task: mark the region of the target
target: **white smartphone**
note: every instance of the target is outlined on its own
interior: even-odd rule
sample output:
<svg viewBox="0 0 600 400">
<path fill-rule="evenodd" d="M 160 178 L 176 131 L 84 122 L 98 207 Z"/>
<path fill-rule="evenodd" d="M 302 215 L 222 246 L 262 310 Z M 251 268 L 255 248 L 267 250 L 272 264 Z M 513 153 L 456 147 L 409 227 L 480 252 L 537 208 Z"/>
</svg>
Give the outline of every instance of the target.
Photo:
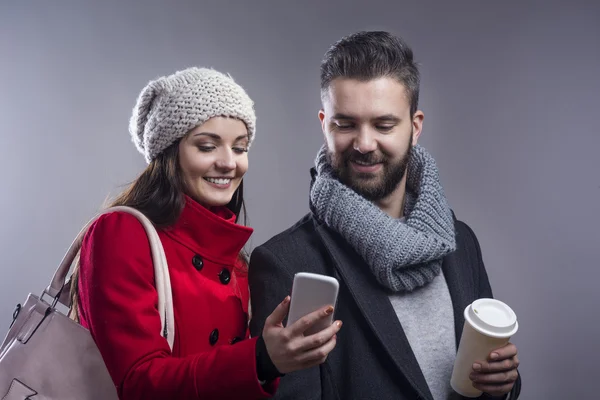
<svg viewBox="0 0 600 400">
<path fill-rule="evenodd" d="M 337 299 L 339 288 L 339 283 L 336 278 L 324 275 L 303 272 L 295 274 L 292 289 L 291 300 L 287 324 L 289 326 L 306 315 L 317 310 L 322 307 L 329 305 L 336 307 Z M 330 326 L 333 322 L 335 312 L 327 317 L 320 320 L 305 332 L 306 336 L 316 333 Z"/>
</svg>

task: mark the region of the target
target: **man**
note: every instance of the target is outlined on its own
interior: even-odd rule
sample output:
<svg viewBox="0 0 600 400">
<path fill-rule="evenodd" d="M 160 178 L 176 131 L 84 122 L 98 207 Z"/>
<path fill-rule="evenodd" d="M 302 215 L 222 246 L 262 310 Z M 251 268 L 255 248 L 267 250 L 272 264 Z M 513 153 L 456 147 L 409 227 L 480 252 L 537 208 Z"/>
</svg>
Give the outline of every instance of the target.
<svg viewBox="0 0 600 400">
<path fill-rule="evenodd" d="M 255 249 L 251 257 L 249 276 L 253 314 L 251 329 L 254 336 L 259 334 L 269 313 L 283 297 L 290 293 L 294 274 L 303 271 L 335 276 L 341 283 L 335 315 L 344 324 L 337 337 L 337 346 L 319 367 L 289 374 L 282 378 L 277 399 L 434 399 L 463 398 L 451 389 L 449 382 L 464 321 L 463 310 L 472 300 L 493 296 L 476 237 L 466 224 L 456 220 L 445 198 L 434 159 L 417 143 L 421 134 L 424 116 L 418 109 L 419 73 L 409 46 L 400 39 L 386 32 L 361 32 L 342 39 L 329 49 L 321 66 L 321 88 L 322 108 L 318 114 L 326 141 L 317 156 L 310 189 L 310 213 L 292 227 Z M 517 398 L 520 392 L 517 351 L 513 344 L 509 344 L 474 365 L 471 377 L 474 386 L 483 392 L 482 398 Z"/>
</svg>

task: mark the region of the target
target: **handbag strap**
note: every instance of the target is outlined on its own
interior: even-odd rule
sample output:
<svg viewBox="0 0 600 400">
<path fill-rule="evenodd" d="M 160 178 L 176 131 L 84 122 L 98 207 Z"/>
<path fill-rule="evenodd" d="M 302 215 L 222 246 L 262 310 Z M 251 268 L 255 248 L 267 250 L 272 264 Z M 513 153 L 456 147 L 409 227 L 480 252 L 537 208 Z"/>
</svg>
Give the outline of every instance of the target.
<svg viewBox="0 0 600 400">
<path fill-rule="evenodd" d="M 55 273 L 50 284 L 43 292 L 40 298 L 47 295 L 54 299 L 54 303 L 59 302 L 68 308 L 71 307 L 68 291 L 70 283 L 65 281 L 74 260 L 80 249 L 85 235 L 90 226 L 102 215 L 114 212 L 123 212 L 135 216 L 143 226 L 147 234 L 151 250 L 155 276 L 155 284 L 158 295 L 158 307 L 161 323 L 161 335 L 168 341 L 169 347 L 173 350 L 173 345 L 175 330 L 172 294 L 169 272 L 166 258 L 162 244 L 153 223 L 142 213 L 134 208 L 123 206 L 116 206 L 104 210 L 89 221 L 80 232 L 71 245 Z"/>
</svg>

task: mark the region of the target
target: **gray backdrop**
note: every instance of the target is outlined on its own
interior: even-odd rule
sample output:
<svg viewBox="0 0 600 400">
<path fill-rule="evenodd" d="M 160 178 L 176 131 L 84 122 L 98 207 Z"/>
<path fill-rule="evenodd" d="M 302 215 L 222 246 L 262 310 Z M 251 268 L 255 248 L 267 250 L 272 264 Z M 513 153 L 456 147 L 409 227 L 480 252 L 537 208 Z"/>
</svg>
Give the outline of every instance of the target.
<svg viewBox="0 0 600 400">
<path fill-rule="evenodd" d="M 361 29 L 385 29 L 401 35 L 411 44 L 422 67 L 421 107 L 426 114 L 422 142 L 437 158 L 448 197 L 458 216 L 470 224 L 478 234 L 496 297 L 509 303 L 518 315 L 521 327 L 514 340 L 521 352 L 524 399 L 587 399 L 595 397 L 600 367 L 593 352 L 600 333 L 598 305 L 600 226 L 600 142 L 598 119 L 600 112 L 600 3 L 592 1 L 539 2 L 505 1 L 367 1 L 355 6 L 346 1 L 120 1 L 0 1 L 0 169 L 2 187 L 0 241 L 2 277 L 0 283 L 0 334 L 7 330 L 15 303 L 23 301 L 29 291 L 40 293 L 79 227 L 102 205 L 107 195 L 116 193 L 146 165 L 131 143 L 126 127 L 137 93 L 149 79 L 192 65 L 210 66 L 231 73 L 256 101 L 259 134 L 250 155 L 247 194 L 250 222 L 256 230 L 250 246 L 256 246 L 293 223 L 308 210 L 309 170 L 322 139 L 316 113 L 319 107 L 318 65 L 328 46 L 342 36 Z"/>
</svg>

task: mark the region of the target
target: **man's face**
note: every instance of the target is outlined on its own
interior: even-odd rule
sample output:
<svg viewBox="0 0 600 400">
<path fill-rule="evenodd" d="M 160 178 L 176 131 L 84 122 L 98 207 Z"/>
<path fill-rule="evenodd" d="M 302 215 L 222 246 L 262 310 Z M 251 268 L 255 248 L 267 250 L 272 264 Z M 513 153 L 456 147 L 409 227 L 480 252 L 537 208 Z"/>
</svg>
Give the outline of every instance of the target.
<svg viewBox="0 0 600 400">
<path fill-rule="evenodd" d="M 323 98 L 323 109 L 319 113 L 328 152 L 328 158 L 341 182 L 348 186 L 367 199 L 376 202 L 387 197 L 397 188 L 405 174 L 411 149 L 416 144 L 422 128 L 423 113 L 418 110 L 411 119 L 410 114 L 410 104 L 404 85 L 392 78 L 384 77 L 364 82 L 352 79 L 340 78 L 333 80 Z"/>
</svg>

